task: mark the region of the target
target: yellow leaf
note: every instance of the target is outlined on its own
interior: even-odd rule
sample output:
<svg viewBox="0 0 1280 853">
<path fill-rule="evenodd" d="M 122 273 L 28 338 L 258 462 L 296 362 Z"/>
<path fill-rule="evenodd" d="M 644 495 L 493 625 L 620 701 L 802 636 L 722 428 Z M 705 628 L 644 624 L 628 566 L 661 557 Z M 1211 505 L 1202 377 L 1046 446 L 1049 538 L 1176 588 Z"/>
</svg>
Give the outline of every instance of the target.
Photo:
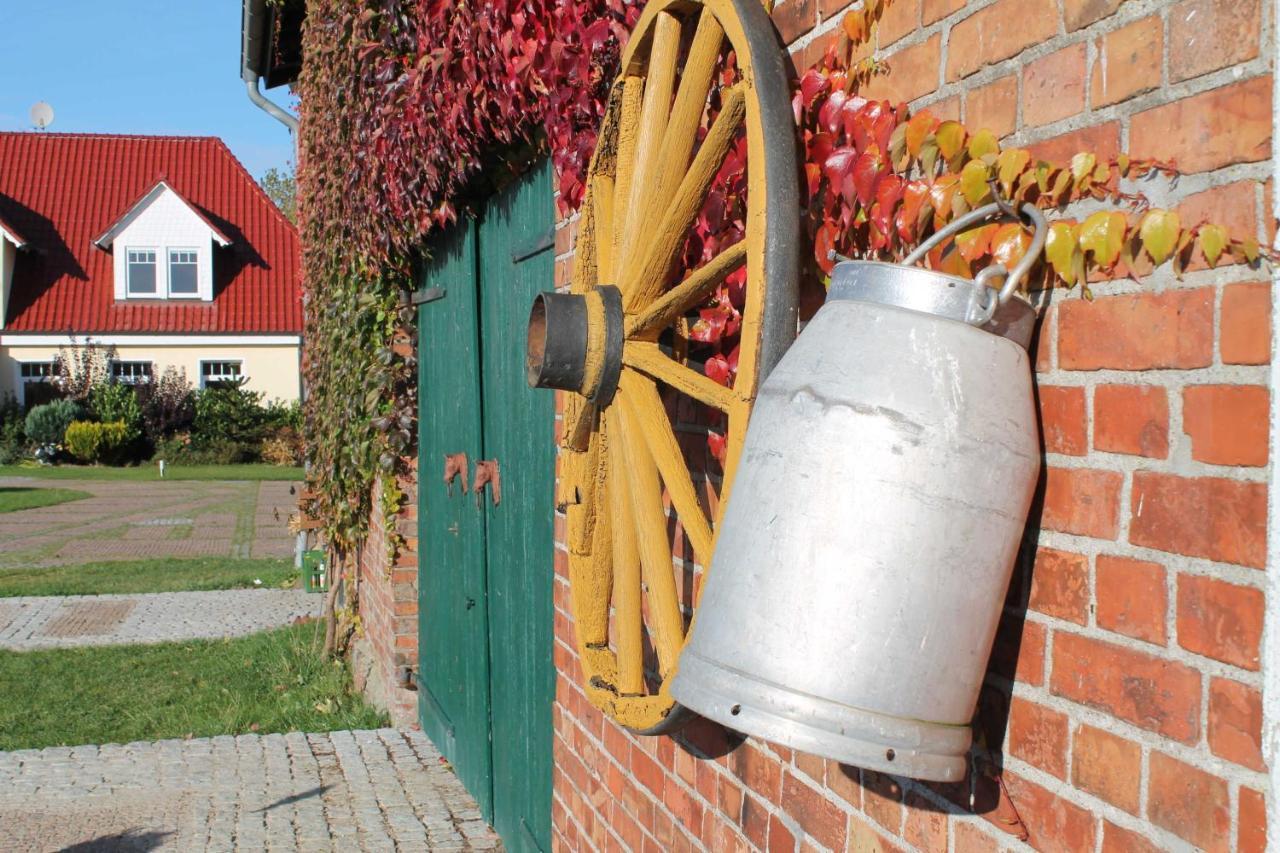
<svg viewBox="0 0 1280 853">
<path fill-rule="evenodd" d="M 1015 264 L 1022 259 L 1031 243 L 1031 237 L 1018 223 L 1007 223 L 1000 226 L 991 239 L 991 251 L 995 261 L 1002 264 L 1008 269 L 1012 269 Z"/>
<path fill-rule="evenodd" d="M 1199 230 L 1199 234 L 1201 251 L 1210 268 L 1214 267 L 1228 243 L 1227 231 L 1222 226 L 1211 224 L 1205 224 Z"/>
<path fill-rule="evenodd" d="M 1078 240 L 1078 226 L 1068 222 L 1053 222 L 1050 227 L 1045 246 L 1045 254 L 1057 275 L 1069 286 L 1074 285 L 1077 279 L 1075 270 L 1074 257 L 1079 253 Z"/>
<path fill-rule="evenodd" d="M 978 131 L 972 138 L 968 147 L 969 154 L 972 159 L 980 160 L 989 154 L 998 154 L 1000 149 L 995 136 L 990 130 L 984 128 Z"/>
<path fill-rule="evenodd" d="M 860 44 L 866 41 L 868 34 L 868 28 L 865 11 L 860 9 L 846 14 L 842 22 L 845 33 L 854 44 Z"/>
<path fill-rule="evenodd" d="M 1030 153 L 1024 149 L 1010 149 L 1001 152 L 997 161 L 999 182 L 1006 195 L 1012 194 L 1015 180 L 1023 173 L 1030 161 Z"/>
<path fill-rule="evenodd" d="M 1259 245 L 1255 238 L 1247 238 L 1239 242 L 1240 248 L 1244 257 L 1248 263 L 1253 263 L 1259 258 Z"/>
<path fill-rule="evenodd" d="M 1099 211 L 1088 217 L 1080 227 L 1079 240 L 1082 250 L 1092 253 L 1095 260 L 1101 268 L 1111 268 L 1118 258 L 1123 244 L 1127 224 L 1124 214 L 1114 211 Z"/>
<path fill-rule="evenodd" d="M 985 163 L 979 160 L 971 160 L 963 169 L 960 176 L 961 190 L 967 202 L 975 208 L 990 196 L 990 189 L 987 183 L 989 175 L 989 170 Z"/>
<path fill-rule="evenodd" d="M 1154 209 L 1144 215 L 1139 226 L 1139 233 L 1143 246 L 1155 265 L 1160 265 L 1167 259 L 1177 246 L 1181 230 L 1179 217 L 1176 212 Z"/>
<path fill-rule="evenodd" d="M 1117 158 L 1117 168 L 1121 177 L 1128 177 L 1128 175 L 1130 164 L 1130 157 L 1126 154 L 1120 154 Z"/>
<path fill-rule="evenodd" d="M 1096 162 L 1096 155 L 1085 152 L 1080 152 L 1073 156 L 1071 163 L 1071 175 L 1074 180 L 1079 181 L 1093 172 Z"/>
<path fill-rule="evenodd" d="M 951 119 L 940 124 L 935 133 L 941 155 L 950 163 L 964 148 L 966 133 L 965 128 L 958 122 Z"/>
</svg>

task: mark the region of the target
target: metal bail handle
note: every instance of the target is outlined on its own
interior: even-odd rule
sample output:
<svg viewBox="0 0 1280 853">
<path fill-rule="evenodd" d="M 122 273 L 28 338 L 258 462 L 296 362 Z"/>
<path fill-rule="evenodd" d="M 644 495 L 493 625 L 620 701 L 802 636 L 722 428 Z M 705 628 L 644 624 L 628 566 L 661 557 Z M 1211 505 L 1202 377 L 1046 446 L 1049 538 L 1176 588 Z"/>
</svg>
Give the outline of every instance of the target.
<svg viewBox="0 0 1280 853">
<path fill-rule="evenodd" d="M 1047 223 L 1041 211 L 1034 205 L 1027 203 L 1022 206 L 1021 214 L 1031 221 L 1034 229 L 1031 244 L 1022 258 L 1008 274 L 997 296 L 992 294 L 987 282 L 1007 273 L 1002 264 L 994 264 L 980 271 L 973 281 L 980 286 L 975 290 L 966 321 L 972 325 L 982 326 L 990 321 L 998 307 L 1008 302 L 1042 251 L 1047 237 Z M 932 235 L 901 262 L 907 266 L 915 265 L 935 246 L 973 225 L 1001 215 L 1016 217 L 1019 211 L 1006 201 L 1000 199 L 960 217 Z"/>
</svg>

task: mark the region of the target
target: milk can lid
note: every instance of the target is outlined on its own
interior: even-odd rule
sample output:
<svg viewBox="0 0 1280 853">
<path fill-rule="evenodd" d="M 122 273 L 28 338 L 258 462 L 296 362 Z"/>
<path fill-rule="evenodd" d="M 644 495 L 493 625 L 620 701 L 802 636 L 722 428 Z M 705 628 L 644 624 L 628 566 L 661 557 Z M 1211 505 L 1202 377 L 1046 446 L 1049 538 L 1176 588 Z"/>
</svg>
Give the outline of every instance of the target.
<svg viewBox="0 0 1280 853">
<path fill-rule="evenodd" d="M 873 261 L 845 261 L 835 265 L 826 301 L 855 301 L 882 304 L 969 324 L 975 302 L 990 298 L 990 290 L 985 283 L 909 266 Z M 1028 350 L 1037 317 L 1034 307 L 1021 295 L 1016 294 L 997 307 L 989 322 L 974 327 L 1008 339 Z"/>
</svg>

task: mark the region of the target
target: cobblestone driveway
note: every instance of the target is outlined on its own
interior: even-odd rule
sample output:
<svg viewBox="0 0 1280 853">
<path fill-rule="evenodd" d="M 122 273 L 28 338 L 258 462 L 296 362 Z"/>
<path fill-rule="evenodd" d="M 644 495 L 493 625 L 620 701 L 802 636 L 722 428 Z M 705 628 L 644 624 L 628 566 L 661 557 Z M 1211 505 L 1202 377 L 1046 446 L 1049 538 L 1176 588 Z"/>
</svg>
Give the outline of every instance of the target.
<svg viewBox="0 0 1280 853">
<path fill-rule="evenodd" d="M 0 486 L 66 488 L 89 492 L 93 497 L 53 506 L 0 514 L 0 569 L 111 560 L 196 557 L 285 558 L 292 556 L 294 539 L 287 529 L 287 519 L 296 502 L 288 482 L 200 481 L 152 482 L 48 480 L 0 477 Z"/>
<path fill-rule="evenodd" d="M 7 851 L 100 851 L 393 851 L 497 849 L 500 843 L 455 775 L 422 733 L 384 729 L 323 734 L 280 734 L 0 752 L 0 845 Z"/>
</svg>

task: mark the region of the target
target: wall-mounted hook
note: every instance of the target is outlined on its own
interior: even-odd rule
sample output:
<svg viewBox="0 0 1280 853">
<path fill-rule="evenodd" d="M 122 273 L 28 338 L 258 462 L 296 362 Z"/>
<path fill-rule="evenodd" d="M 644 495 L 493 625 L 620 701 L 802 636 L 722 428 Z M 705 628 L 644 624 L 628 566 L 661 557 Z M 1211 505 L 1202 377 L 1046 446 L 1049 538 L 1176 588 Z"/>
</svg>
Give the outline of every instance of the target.
<svg viewBox="0 0 1280 853">
<path fill-rule="evenodd" d="M 468 476 L 467 471 L 468 461 L 466 453 L 444 454 L 444 468 L 443 479 L 446 486 L 448 495 L 452 496 L 453 480 L 460 475 L 463 495 L 468 492 Z"/>
<path fill-rule="evenodd" d="M 474 490 L 476 494 L 477 507 L 482 504 L 482 494 L 487 484 L 490 488 L 490 493 L 493 506 L 499 505 L 501 501 L 500 466 L 497 459 L 490 460 L 477 460 L 474 479 Z"/>
</svg>

